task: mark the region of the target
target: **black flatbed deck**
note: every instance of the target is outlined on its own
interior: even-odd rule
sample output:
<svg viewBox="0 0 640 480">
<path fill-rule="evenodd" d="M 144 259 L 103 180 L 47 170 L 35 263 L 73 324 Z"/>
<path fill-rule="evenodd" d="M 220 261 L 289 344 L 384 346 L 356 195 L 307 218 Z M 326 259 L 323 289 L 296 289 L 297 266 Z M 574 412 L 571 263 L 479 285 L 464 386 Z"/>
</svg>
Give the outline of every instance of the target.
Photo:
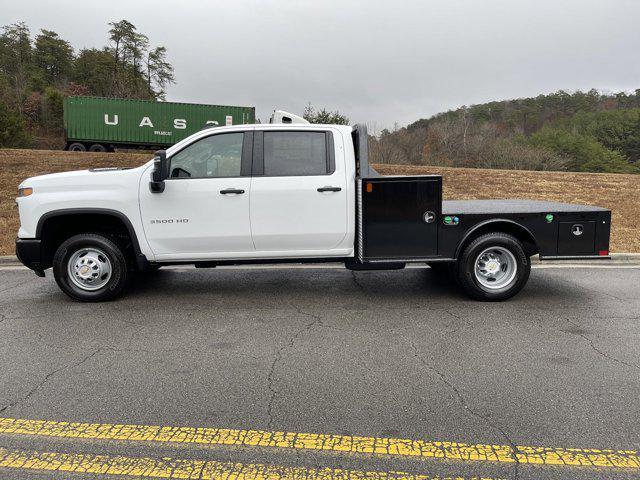
<svg viewBox="0 0 640 480">
<path fill-rule="evenodd" d="M 478 236 L 496 232 L 506 233 L 518 239 L 529 256 L 539 254 L 541 258 L 608 258 L 612 210 L 596 206 L 527 199 L 455 200 L 442 201 L 442 175 L 382 176 L 368 164 L 368 137 L 365 125 L 356 125 L 352 133 L 356 156 L 357 174 L 356 217 L 357 221 L 356 256 L 359 263 L 386 263 L 392 267 L 412 262 L 458 261 L 466 245 Z"/>
<path fill-rule="evenodd" d="M 562 203 L 558 202 L 517 199 L 506 199 L 502 200 L 455 200 L 442 202 L 442 214 L 520 214 L 543 213 L 564 213 L 597 212 L 608 211 L 607 209 L 595 206 Z"/>
</svg>

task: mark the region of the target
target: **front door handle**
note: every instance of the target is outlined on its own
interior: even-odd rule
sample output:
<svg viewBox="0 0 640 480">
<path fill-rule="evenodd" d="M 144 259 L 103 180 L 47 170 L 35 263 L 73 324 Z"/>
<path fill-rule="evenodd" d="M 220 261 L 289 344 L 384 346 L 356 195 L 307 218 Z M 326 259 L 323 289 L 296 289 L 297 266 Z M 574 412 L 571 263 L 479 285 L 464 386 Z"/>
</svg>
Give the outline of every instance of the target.
<svg viewBox="0 0 640 480">
<path fill-rule="evenodd" d="M 341 187 L 340 187 L 324 186 L 326 187 L 321 187 L 316 190 L 319 192 L 337 192 L 341 191 Z"/>
<path fill-rule="evenodd" d="M 225 190 L 221 190 L 220 193 L 225 195 L 228 194 L 241 194 L 245 193 L 245 190 L 241 189 L 223 189 Z"/>
</svg>

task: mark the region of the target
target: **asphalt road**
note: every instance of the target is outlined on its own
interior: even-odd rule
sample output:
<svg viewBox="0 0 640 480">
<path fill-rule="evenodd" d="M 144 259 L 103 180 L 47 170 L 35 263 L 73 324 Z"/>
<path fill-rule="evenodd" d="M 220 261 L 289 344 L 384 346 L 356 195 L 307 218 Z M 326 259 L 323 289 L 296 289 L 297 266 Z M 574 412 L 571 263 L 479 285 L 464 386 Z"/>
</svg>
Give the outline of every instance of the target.
<svg viewBox="0 0 640 480">
<path fill-rule="evenodd" d="M 354 479 L 367 470 L 372 478 L 392 478 L 387 472 L 397 471 L 441 477 L 536 478 L 639 478 L 640 469 L 621 466 L 531 465 L 524 447 L 624 450 L 633 459 L 640 447 L 640 268 L 534 268 L 528 287 L 518 296 L 506 303 L 490 304 L 469 301 L 427 269 L 354 273 L 339 269 L 299 268 L 247 268 L 243 269 L 167 270 L 137 281 L 129 295 L 112 303 L 83 304 L 70 301 L 58 290 L 49 272 L 44 280 L 25 270 L 0 269 L 0 455 L 36 455 L 47 452 L 106 456 L 105 464 L 125 458 L 208 460 L 215 465 L 276 465 L 302 469 L 282 471 L 313 479 L 320 468 L 346 469 Z M 58 421 L 179 427 L 202 427 L 342 435 L 339 440 L 353 442 L 353 436 L 372 437 L 374 443 L 396 438 L 427 442 L 429 448 L 450 442 L 510 449 L 501 460 L 479 461 L 459 455 L 408 454 L 379 451 L 345 452 L 331 446 L 250 445 L 244 440 L 225 446 L 222 441 L 120 439 L 115 436 L 55 434 Z M 24 462 L 20 468 L 0 461 L 0 478 L 86 478 L 81 474 L 49 472 Z M 10 430 L 6 418 L 53 421 L 36 436 Z M 512 452 L 525 451 L 516 464 Z"/>
</svg>

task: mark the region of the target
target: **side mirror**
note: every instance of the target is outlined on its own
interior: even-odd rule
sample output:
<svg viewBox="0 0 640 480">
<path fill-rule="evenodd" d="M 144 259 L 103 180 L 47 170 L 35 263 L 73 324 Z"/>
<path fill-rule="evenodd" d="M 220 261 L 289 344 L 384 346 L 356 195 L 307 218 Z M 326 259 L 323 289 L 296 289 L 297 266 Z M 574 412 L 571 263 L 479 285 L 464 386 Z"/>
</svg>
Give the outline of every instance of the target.
<svg viewBox="0 0 640 480">
<path fill-rule="evenodd" d="M 155 154 L 153 171 L 151 175 L 150 190 L 153 193 L 160 193 L 164 191 L 165 185 L 164 181 L 169 175 L 169 163 L 167 159 L 165 150 L 158 150 Z"/>
</svg>

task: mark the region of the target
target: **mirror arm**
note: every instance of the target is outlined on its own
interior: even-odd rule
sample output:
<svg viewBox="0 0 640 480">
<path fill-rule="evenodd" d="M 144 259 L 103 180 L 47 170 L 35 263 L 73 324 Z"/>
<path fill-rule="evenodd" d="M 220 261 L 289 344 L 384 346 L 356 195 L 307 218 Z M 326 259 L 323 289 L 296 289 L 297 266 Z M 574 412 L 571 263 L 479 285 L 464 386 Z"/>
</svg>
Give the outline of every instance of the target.
<svg viewBox="0 0 640 480">
<path fill-rule="evenodd" d="M 163 181 L 160 182 L 152 181 L 149 184 L 150 191 L 153 193 L 161 193 L 164 191 L 165 187 L 165 182 Z"/>
</svg>

